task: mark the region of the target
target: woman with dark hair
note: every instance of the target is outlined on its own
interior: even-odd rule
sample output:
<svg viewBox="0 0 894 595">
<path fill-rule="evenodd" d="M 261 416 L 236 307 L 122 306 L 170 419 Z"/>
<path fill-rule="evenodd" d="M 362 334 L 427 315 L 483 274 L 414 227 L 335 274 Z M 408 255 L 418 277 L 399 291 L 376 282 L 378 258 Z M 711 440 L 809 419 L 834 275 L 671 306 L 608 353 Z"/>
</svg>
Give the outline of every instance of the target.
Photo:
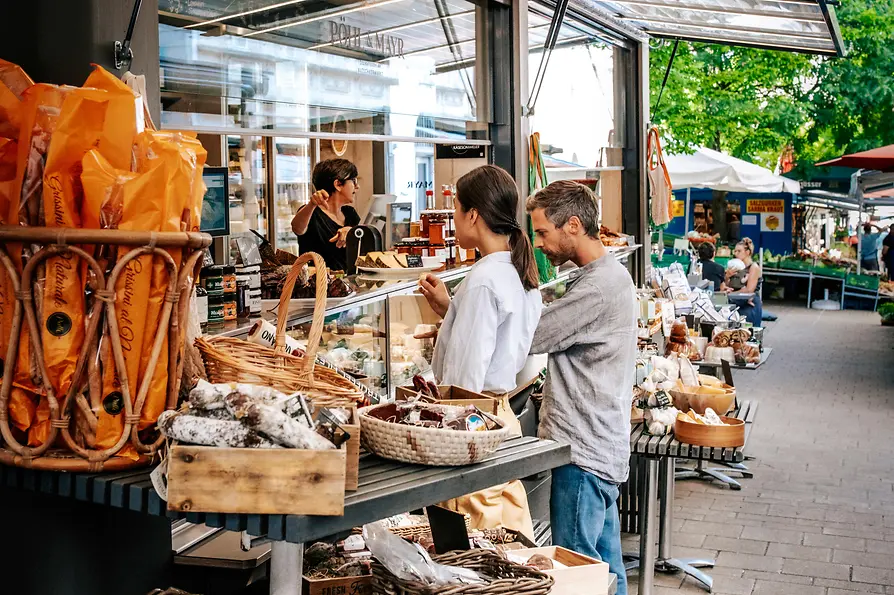
<svg viewBox="0 0 894 595">
<path fill-rule="evenodd" d="M 521 430 L 505 395 L 516 388 L 516 377 L 525 364 L 542 309 L 542 300 L 538 288 L 538 275 L 531 241 L 516 219 L 519 203 L 517 186 L 509 174 L 498 167 L 487 165 L 475 169 L 458 180 L 454 205 L 457 243 L 465 249 L 477 249 L 483 257 L 470 270 L 451 299 L 443 282 L 432 274 L 420 280 L 420 289 L 435 312 L 443 318 L 433 358 L 432 367 L 438 382 L 492 395 L 500 400 L 500 418 L 518 435 Z M 448 502 L 446 507 L 471 515 L 473 526 L 479 528 L 505 527 L 515 529 L 533 538 L 533 529 L 524 488 L 520 482 L 511 482 Z"/>
<path fill-rule="evenodd" d="M 358 174 L 357 167 L 350 161 L 343 159 L 330 159 L 318 163 L 313 170 L 312 181 L 316 191 L 312 196 L 310 202 L 299 209 L 291 222 L 293 232 L 299 237 L 299 253 L 315 252 L 321 255 L 331 270 L 345 270 L 347 265 L 346 238 L 349 230 L 360 223 L 359 215 L 352 205 L 359 187 L 357 182 Z"/>
<path fill-rule="evenodd" d="M 725 279 L 725 271 L 722 266 L 714 262 L 715 248 L 713 244 L 709 242 L 703 242 L 698 249 L 699 262 L 702 266 L 702 279 L 712 281 L 714 291 L 719 291 Z"/>
</svg>

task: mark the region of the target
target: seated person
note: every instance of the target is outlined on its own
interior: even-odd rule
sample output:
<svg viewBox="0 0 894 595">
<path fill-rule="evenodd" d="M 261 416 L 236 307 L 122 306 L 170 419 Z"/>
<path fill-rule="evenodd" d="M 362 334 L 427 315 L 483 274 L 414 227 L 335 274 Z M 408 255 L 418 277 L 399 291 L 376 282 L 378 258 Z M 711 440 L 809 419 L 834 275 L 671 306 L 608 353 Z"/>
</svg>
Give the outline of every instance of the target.
<svg viewBox="0 0 894 595">
<path fill-rule="evenodd" d="M 714 291 L 719 291 L 724 281 L 724 271 L 723 267 L 714 261 L 715 249 L 714 245 L 708 242 L 703 242 L 698 249 L 699 261 L 702 266 L 702 279 L 712 281 Z"/>
</svg>

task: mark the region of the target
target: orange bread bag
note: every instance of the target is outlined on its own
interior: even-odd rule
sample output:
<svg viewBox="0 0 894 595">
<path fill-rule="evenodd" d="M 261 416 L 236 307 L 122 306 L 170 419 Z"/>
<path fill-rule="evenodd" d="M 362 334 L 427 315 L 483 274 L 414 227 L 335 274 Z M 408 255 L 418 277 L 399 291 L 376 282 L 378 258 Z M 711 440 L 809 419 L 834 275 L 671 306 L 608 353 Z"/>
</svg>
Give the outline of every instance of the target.
<svg viewBox="0 0 894 595">
<path fill-rule="evenodd" d="M 7 137 L 13 139 L 18 139 L 23 115 L 24 92 L 34 84 L 30 77 L 17 65 L 0 59 L 0 136 Z"/>
</svg>

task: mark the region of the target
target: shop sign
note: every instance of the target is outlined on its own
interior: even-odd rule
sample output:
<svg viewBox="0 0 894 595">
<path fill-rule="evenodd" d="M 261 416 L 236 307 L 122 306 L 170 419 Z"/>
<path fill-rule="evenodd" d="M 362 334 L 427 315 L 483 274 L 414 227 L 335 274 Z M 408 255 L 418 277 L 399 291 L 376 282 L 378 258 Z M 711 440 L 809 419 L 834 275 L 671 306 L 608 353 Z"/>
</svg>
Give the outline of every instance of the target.
<svg viewBox="0 0 894 595">
<path fill-rule="evenodd" d="M 785 213 L 785 201 L 781 199 L 749 199 L 747 202 L 747 206 L 746 211 L 752 213 Z"/>
<path fill-rule="evenodd" d="M 465 145 L 461 144 L 453 145 L 444 145 L 440 144 L 436 145 L 435 154 L 436 159 L 482 159 L 486 158 L 486 147 L 478 145 Z"/>
<path fill-rule="evenodd" d="M 359 28 L 329 20 L 329 27 L 330 35 L 329 42 L 340 47 L 363 51 L 371 51 L 388 57 L 397 56 L 402 56 L 404 51 L 404 43 L 402 39 L 396 36 L 386 35 L 372 31 L 364 31 Z"/>
<path fill-rule="evenodd" d="M 685 202 L 681 200 L 675 200 L 671 202 L 673 207 L 672 212 L 673 217 L 683 217 L 686 213 Z"/>
<path fill-rule="evenodd" d="M 764 212 L 765 213 L 760 213 L 760 228 L 761 232 L 785 232 L 785 220 L 784 216 L 780 214 Z"/>
</svg>

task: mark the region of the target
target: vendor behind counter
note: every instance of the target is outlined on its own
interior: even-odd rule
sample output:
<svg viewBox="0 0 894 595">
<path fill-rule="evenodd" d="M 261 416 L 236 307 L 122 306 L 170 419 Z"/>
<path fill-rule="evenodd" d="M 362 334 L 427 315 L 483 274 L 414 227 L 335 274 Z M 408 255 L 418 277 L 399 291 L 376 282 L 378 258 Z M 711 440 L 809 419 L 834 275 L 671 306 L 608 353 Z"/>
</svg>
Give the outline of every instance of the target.
<svg viewBox="0 0 894 595">
<path fill-rule="evenodd" d="M 293 232 L 298 236 L 300 254 L 314 252 L 321 255 L 331 270 L 343 271 L 347 269 L 346 237 L 351 228 L 361 223 L 359 215 L 353 206 L 358 188 L 358 169 L 351 161 L 344 159 L 331 159 L 320 162 L 315 166 L 312 176 L 313 185 L 317 190 L 312 196 L 310 202 L 299 209 L 291 223 Z"/>
</svg>

